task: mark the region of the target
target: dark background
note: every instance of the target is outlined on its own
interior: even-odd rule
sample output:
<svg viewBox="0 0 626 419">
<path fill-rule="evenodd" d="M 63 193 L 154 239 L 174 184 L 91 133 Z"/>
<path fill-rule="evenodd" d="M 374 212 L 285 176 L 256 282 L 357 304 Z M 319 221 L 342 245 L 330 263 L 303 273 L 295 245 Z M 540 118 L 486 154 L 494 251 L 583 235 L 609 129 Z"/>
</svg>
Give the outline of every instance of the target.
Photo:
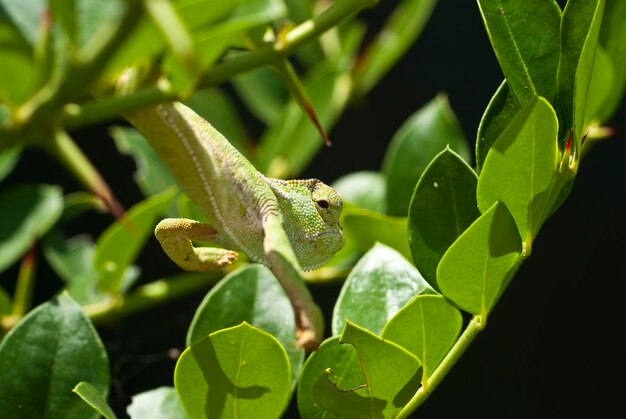
<svg viewBox="0 0 626 419">
<path fill-rule="evenodd" d="M 533 253 L 520 270 L 492 313 L 487 327 L 419 411 L 419 417 L 479 416 L 488 418 L 567 417 L 623 417 L 622 397 L 626 367 L 621 337 L 626 321 L 624 251 L 626 247 L 626 200 L 624 196 L 626 143 L 625 111 L 624 106 L 611 124 L 616 130 L 615 137 L 596 144 L 583 161 L 573 191 L 559 211 L 546 223 L 533 246 Z M 335 146 L 322 150 L 303 177 L 324 176 L 327 182 L 355 170 L 378 170 L 390 138 L 407 117 L 441 91 L 445 91 L 472 146 L 481 116 L 502 77 L 474 1 L 440 0 L 428 25 L 416 44 L 364 101 L 348 110 L 330 134 Z M 163 385 L 171 385 L 174 365 L 170 349 L 183 349 L 186 329 L 204 293 L 200 293 L 99 329 L 110 355 L 113 378 L 110 403 L 121 414 L 133 394 Z M 96 165 L 127 209 L 141 199 L 141 195 L 132 181 L 133 160 L 118 154 L 111 140 L 106 137 L 106 125 L 74 133 L 79 144 Z M 27 151 L 7 183 L 29 181 L 63 184 L 67 192 L 80 188 L 60 167 L 38 151 Z M 145 282 L 178 271 L 160 252 L 155 241 L 150 242 L 139 260 Z M 88 231 L 96 236 L 112 221 L 109 215 L 90 214 L 80 222 L 64 226 L 70 235 Z M 61 286 L 41 257 L 35 300 L 42 302 Z M 329 314 L 340 288 L 319 286 L 313 290 L 316 299 Z M 395 2 L 387 1 L 363 15 L 374 28 L 379 26 Z M 11 289 L 16 267 L 0 275 L 1 283 Z M 286 417 L 296 417 L 293 409 Z"/>
</svg>

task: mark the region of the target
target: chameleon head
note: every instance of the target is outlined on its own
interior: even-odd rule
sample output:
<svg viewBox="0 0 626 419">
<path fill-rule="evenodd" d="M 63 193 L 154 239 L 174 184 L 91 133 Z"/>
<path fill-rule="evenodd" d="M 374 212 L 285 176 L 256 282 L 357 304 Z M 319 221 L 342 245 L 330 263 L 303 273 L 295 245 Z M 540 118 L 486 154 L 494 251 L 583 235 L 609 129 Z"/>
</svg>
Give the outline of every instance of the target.
<svg viewBox="0 0 626 419">
<path fill-rule="evenodd" d="M 285 230 L 302 269 L 311 270 L 320 267 L 330 260 L 335 253 L 344 246 L 344 238 L 339 222 L 342 209 L 342 199 L 334 189 L 316 179 L 306 180 L 274 181 L 272 187 L 277 197 L 283 219 Z"/>
</svg>

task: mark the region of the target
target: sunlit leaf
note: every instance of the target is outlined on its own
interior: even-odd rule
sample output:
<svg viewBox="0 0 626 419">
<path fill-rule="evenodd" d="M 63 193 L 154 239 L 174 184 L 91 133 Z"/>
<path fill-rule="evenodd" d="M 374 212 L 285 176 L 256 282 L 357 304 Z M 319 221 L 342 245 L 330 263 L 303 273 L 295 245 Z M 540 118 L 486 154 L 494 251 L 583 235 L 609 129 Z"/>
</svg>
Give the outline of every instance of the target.
<svg viewBox="0 0 626 419">
<path fill-rule="evenodd" d="M 84 381 L 81 381 L 71 390 L 78 395 L 90 406 L 101 415 L 108 419 L 116 419 L 117 417 L 107 403 L 105 398 L 101 392 L 96 387 L 89 383 Z"/>
</svg>

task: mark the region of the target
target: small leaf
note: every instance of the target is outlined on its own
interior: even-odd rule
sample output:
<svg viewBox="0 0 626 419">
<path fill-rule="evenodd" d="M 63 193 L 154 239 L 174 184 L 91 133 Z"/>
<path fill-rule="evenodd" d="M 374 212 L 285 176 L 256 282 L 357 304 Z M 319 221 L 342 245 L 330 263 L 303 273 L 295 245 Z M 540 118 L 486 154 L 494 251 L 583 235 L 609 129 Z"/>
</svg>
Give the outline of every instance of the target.
<svg viewBox="0 0 626 419">
<path fill-rule="evenodd" d="M 60 187 L 47 185 L 22 185 L 13 187 L 0 191 L 0 213 L 4 219 L 0 226 L 0 273 L 15 262 L 31 247 L 33 243 L 54 225 L 61 215 L 63 207 L 63 200 Z"/>
<path fill-rule="evenodd" d="M 446 97 L 440 94 L 411 116 L 395 134 L 388 148 L 384 158 L 382 170 L 387 180 L 386 195 L 388 214 L 398 216 L 406 216 L 411 198 L 417 182 L 422 173 L 433 158 L 448 146 L 463 157 L 468 162 L 469 153 L 466 141 L 456 118 L 450 107 Z"/>
<path fill-rule="evenodd" d="M 392 342 L 387 341 L 348 321 L 340 339 L 340 343 L 348 343 L 356 348 L 360 361 L 360 365 L 366 380 L 354 388 L 340 388 L 336 382 L 337 378 L 331 378 L 332 371 L 328 370 L 320 375 L 315 381 L 313 389 L 313 397 L 318 406 L 339 417 L 362 418 L 392 418 L 410 399 L 419 386 L 419 378 L 418 371 L 421 364 L 415 356 Z M 342 375 L 344 371 L 336 371 L 335 374 Z"/>
<path fill-rule="evenodd" d="M 70 391 L 74 385 L 81 381 L 91 382 L 102 396 L 106 397 L 109 385 L 109 366 L 105 349 L 96 331 L 79 306 L 66 293 L 37 307 L 26 316 L 8 333 L 0 344 L 0 395 L 0 418 L 25 418 L 54 417 L 76 419 L 98 418 L 99 414 Z"/>
<path fill-rule="evenodd" d="M 2 45 L 2 71 L 0 71 L 0 102 L 9 105 L 14 108 L 23 103 L 29 98 L 35 85 L 37 69 L 33 62 L 33 53 L 31 47 L 18 28 L 7 19 L 5 15 L 0 15 L 0 45 Z M 22 1 L 6 1 L 0 1 L 0 11 L 10 3 L 22 3 Z M 31 11 L 30 4 L 29 7 L 18 6 L 27 13 Z M 4 10 L 8 13 L 16 5 L 12 5 Z M 36 11 L 37 5 L 33 5 L 32 11 Z M 22 13 L 21 9 L 17 13 Z"/>
<path fill-rule="evenodd" d="M 120 153 L 131 156 L 135 160 L 136 170 L 133 177 L 143 193 L 145 197 L 150 197 L 177 183 L 175 179 L 142 135 L 133 128 L 117 127 L 113 127 L 110 132 Z"/>
<path fill-rule="evenodd" d="M 441 295 L 418 295 L 402 309 L 386 324 L 382 334 L 383 338 L 394 342 L 415 355 L 422 362 L 423 374 L 422 383 L 426 383 L 426 379 L 430 377 L 457 339 L 461 331 L 463 320 L 460 312 L 446 301 Z"/>
<path fill-rule="evenodd" d="M 459 307 L 467 312 L 481 316 L 484 321 L 506 286 L 521 251 L 521 244 L 518 231 L 514 221 L 504 204 L 497 202 L 477 219 L 457 240 L 443 256 L 437 270 L 437 282 L 442 293 Z"/>
<path fill-rule="evenodd" d="M 23 37 L 32 45 L 36 43 L 39 33 L 41 20 L 48 6 L 46 0 L 28 0 L 27 4 L 24 0 L 0 0 L 0 6 L 13 23 L 20 31 Z"/>
<path fill-rule="evenodd" d="M 300 416 L 307 419 L 330 419 L 331 415 L 315 404 L 313 397 L 313 390 L 316 379 L 328 368 L 341 373 L 335 377 L 335 384 L 341 388 L 356 388 L 366 381 L 360 365 L 360 361 L 356 350 L 352 345 L 340 344 L 338 336 L 324 341 L 317 350 L 311 354 L 304 365 L 298 384 L 297 401 Z"/>
<path fill-rule="evenodd" d="M 82 381 L 71 390 L 78 395 L 90 406 L 101 415 L 108 419 L 115 419 L 117 418 L 100 391 L 90 383 Z"/>
<path fill-rule="evenodd" d="M 537 94 L 552 102 L 556 97 L 556 76 L 559 63 L 559 28 L 561 21 L 561 10 L 554 0 L 526 0 L 521 2 L 516 0 L 479 0 L 478 2 L 486 29 L 508 85 L 519 103 L 522 107 Z"/>
<path fill-rule="evenodd" d="M 11 299 L 8 293 L 1 287 L 0 288 L 0 316 L 3 315 L 10 314 L 12 310 L 12 306 Z"/>
<path fill-rule="evenodd" d="M 186 411 L 190 418 L 278 418 L 286 407 L 291 394 L 291 385 L 289 365 L 286 353 L 277 340 L 270 335 L 245 323 L 238 326 L 215 332 L 186 349 L 178 360 L 174 378 L 176 390 Z"/>
<path fill-rule="evenodd" d="M 476 169 L 479 174 L 490 149 L 506 128 L 521 109 L 506 81 L 504 80 L 490 101 L 482 117 L 478 130 L 476 144 Z"/>
<path fill-rule="evenodd" d="M 557 81 L 559 98 L 558 105 L 560 126 L 559 135 L 563 147 L 571 129 L 573 134 L 573 152 L 578 151 L 585 126 L 583 126 L 586 109 L 595 53 L 598 41 L 604 6 L 604 0 L 569 0 L 564 10 L 561 26 L 561 55 Z"/>
<path fill-rule="evenodd" d="M 365 52 L 362 63 L 359 67 L 356 77 L 357 83 L 356 90 L 361 97 L 370 90 L 383 76 L 405 53 L 418 37 L 428 21 L 437 2 L 436 0 L 403 0 L 397 5 L 379 33 Z"/>
<path fill-rule="evenodd" d="M 605 101 L 598 119 L 602 122 L 608 121 L 613 115 L 622 101 L 626 84 L 626 42 L 622 42 L 626 37 L 626 25 L 623 24 L 626 19 L 626 2 L 619 0 L 606 0 L 601 29 L 600 30 L 600 42 L 612 64 L 614 77 L 611 87 L 610 95 Z"/>
<path fill-rule="evenodd" d="M 296 327 L 292 306 L 281 285 L 268 268 L 257 264 L 249 264 L 229 274 L 207 294 L 197 310 L 188 330 L 186 344 L 190 346 L 218 330 L 237 325 L 244 321 L 274 336 L 285 349 L 289 358 L 292 371 L 292 382 L 295 386 L 304 358 L 304 351 L 295 346 Z"/>
<path fill-rule="evenodd" d="M 379 334 L 387 321 L 409 301 L 416 295 L 434 292 L 427 283 L 410 263 L 394 250 L 382 244 L 376 244 L 369 252 L 365 254 L 350 273 L 343 286 L 333 312 L 332 329 L 333 335 L 338 335 L 343 328 L 346 320 L 359 324 L 374 333 Z"/>
<path fill-rule="evenodd" d="M 155 389 L 140 393 L 132 397 L 132 403 L 127 407 L 127 412 L 131 419 L 187 419 L 187 415 L 182 405 L 179 397 L 174 388 L 170 387 L 160 387 Z"/>
<path fill-rule="evenodd" d="M 478 207 L 483 213 L 497 201 L 502 201 L 507 207 L 518 225 L 519 233 L 524 242 L 526 254 L 530 254 L 532 242 L 542 224 L 549 214 L 554 196 L 558 191 L 553 191 L 556 173 L 557 157 L 557 123 L 556 115 L 548 102 L 542 98 L 536 98 L 528 103 L 501 135 L 489 152 L 478 181 L 477 195 Z"/>
<path fill-rule="evenodd" d="M 99 280 L 99 287 L 103 292 L 114 293 L 123 292 L 122 285 L 122 280 L 127 269 L 131 265 L 142 249 L 145 242 L 152 233 L 158 217 L 165 212 L 176 192 L 176 188 L 172 187 L 137 204 L 128 211 L 123 219 L 117 221 L 107 228 L 97 240 L 94 258 L 94 265 L 101 274 Z"/>
<path fill-rule="evenodd" d="M 5 151 L 0 151 L 0 181 L 2 181 L 13 169 L 18 162 L 19 158 L 21 154 L 21 147 L 14 147 Z"/>
<path fill-rule="evenodd" d="M 447 148 L 436 156 L 423 173 L 417 185 L 409 208 L 408 229 L 408 237 L 415 265 L 429 283 L 437 289 L 436 282 L 436 269 L 441 258 L 448 248 L 458 237 L 479 215 L 476 202 L 476 190 L 477 178 L 475 172 L 455 153 Z"/>
<path fill-rule="evenodd" d="M 382 243 L 400 252 L 405 258 L 410 259 L 411 255 L 407 237 L 407 219 L 402 217 L 393 217 L 369 210 L 356 208 L 346 207 L 343 212 L 341 224 L 344 230 L 347 241 L 351 240 L 353 246 L 362 253 L 366 252 L 377 242 Z"/>
<path fill-rule="evenodd" d="M 345 203 L 350 203 L 355 205 L 360 208 L 378 212 L 384 213 L 386 204 L 385 199 L 385 180 L 383 175 L 378 172 L 361 171 L 351 173 L 341 177 L 334 182 L 332 186 L 340 195 Z"/>
</svg>

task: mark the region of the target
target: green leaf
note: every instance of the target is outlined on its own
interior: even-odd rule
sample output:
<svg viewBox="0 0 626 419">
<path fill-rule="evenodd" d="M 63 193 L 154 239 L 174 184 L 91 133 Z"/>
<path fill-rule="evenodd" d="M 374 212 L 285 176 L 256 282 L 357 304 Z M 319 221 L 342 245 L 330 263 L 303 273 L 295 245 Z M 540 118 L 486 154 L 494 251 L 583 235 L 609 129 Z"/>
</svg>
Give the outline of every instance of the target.
<svg viewBox="0 0 626 419">
<path fill-rule="evenodd" d="M 623 24 L 626 19 L 626 2 L 619 0 L 605 0 L 605 10 L 600 31 L 600 42 L 607 54 L 612 64 L 614 77 L 611 87 L 610 95 L 606 99 L 598 117 L 601 122 L 606 122 L 612 117 L 621 102 L 622 102 L 626 85 L 626 42 L 622 42 L 626 37 L 626 25 Z"/>
<path fill-rule="evenodd" d="M 2 45 L 2 71 L 0 71 L 0 101 L 10 105 L 16 107 L 26 101 L 32 93 L 35 83 L 36 68 L 33 64 L 33 53 L 31 47 L 16 27 L 4 16 L 0 14 L 0 45 Z M 3 6 L 4 2 L 0 0 L 0 10 Z"/>
<path fill-rule="evenodd" d="M 20 31 L 22 35 L 31 45 L 35 44 L 39 35 L 41 20 L 45 13 L 48 6 L 46 0 L 0 0 L 0 6 L 13 23 Z"/>
<path fill-rule="evenodd" d="M 362 63 L 356 76 L 357 84 L 356 89 L 360 97 L 368 92 L 384 75 L 406 52 L 419 36 L 430 17 L 437 0 L 403 0 L 397 5 L 379 33 L 370 45 L 365 54 Z"/>
<path fill-rule="evenodd" d="M 463 159 L 448 148 L 436 156 L 423 173 L 417 185 L 409 208 L 408 227 L 408 239 L 415 265 L 430 285 L 437 289 L 436 282 L 436 274 L 437 266 L 443 255 L 449 247 L 458 237 L 479 215 L 476 200 L 476 191 L 477 179 L 476 175 Z"/>
<path fill-rule="evenodd" d="M 386 325 L 381 336 L 401 346 L 416 356 L 422 363 L 422 384 L 431 375 L 456 341 L 461 331 L 463 320 L 460 311 L 448 303 L 444 297 L 437 295 L 418 295 L 395 315 Z"/>
<path fill-rule="evenodd" d="M 360 418 L 392 418 L 408 402 L 419 386 L 419 375 L 420 361 L 412 354 L 392 342 L 385 340 L 358 326 L 348 321 L 340 339 L 340 343 L 348 343 L 356 348 L 365 380 L 358 386 L 351 388 L 341 388 L 336 384 L 337 378 L 332 377 L 333 371 L 327 370 L 316 379 L 313 389 L 313 397 L 318 406 L 339 417 Z M 339 369 L 336 374 L 344 374 Z"/>
<path fill-rule="evenodd" d="M 145 242 L 151 235 L 157 219 L 168 207 L 176 192 L 176 188 L 172 187 L 137 204 L 128 211 L 123 219 L 117 221 L 108 227 L 97 240 L 94 258 L 94 267 L 101 272 L 99 280 L 99 289 L 105 292 L 114 294 L 125 291 L 129 284 L 124 284 L 123 279 L 127 270 L 139 254 Z"/>
<path fill-rule="evenodd" d="M 311 419 L 330 419 L 334 417 L 317 405 L 313 398 L 313 390 L 316 379 L 328 368 L 340 373 L 335 375 L 335 384 L 341 388 L 353 388 L 357 387 L 366 381 L 360 365 L 360 361 L 356 349 L 352 345 L 340 344 L 338 336 L 324 341 L 317 350 L 312 353 L 305 363 L 298 385 L 297 398 L 298 410 L 302 418 Z"/>
<path fill-rule="evenodd" d="M 459 307 L 467 312 L 481 316 L 483 323 L 508 283 L 521 251 L 521 243 L 514 220 L 502 202 L 497 202 L 477 219 L 457 240 L 444 255 L 437 269 L 437 282 L 442 293 Z"/>
<path fill-rule="evenodd" d="M 561 20 L 561 10 L 554 0 L 478 0 L 484 23 L 497 58 L 508 84 L 519 104 L 523 106 L 536 95 L 545 96 L 551 103 L 556 97 L 556 76 L 559 63 L 559 27 Z"/>
<path fill-rule="evenodd" d="M 37 307 L 27 315 L 8 333 L 0 344 L 0 395 L 0 418 L 25 419 L 44 417 L 76 419 L 99 418 L 98 414 L 71 391 L 74 385 L 81 381 L 87 381 L 93 384 L 100 394 L 106 397 L 109 385 L 109 366 L 105 349 L 96 331 L 79 306 L 65 293 Z"/>
<path fill-rule="evenodd" d="M 254 116 L 267 125 L 272 125 L 281 115 L 283 107 L 289 98 L 289 92 L 285 87 L 279 76 L 273 69 L 266 67 L 262 67 L 240 75 L 232 79 L 233 84 L 238 94 Z"/>
<path fill-rule="evenodd" d="M 90 406 L 101 415 L 108 419 L 115 419 L 117 418 L 100 391 L 93 385 L 87 382 L 82 381 L 71 390 L 78 395 Z"/>
<path fill-rule="evenodd" d="M 388 148 L 384 158 L 382 170 L 387 180 L 386 195 L 388 214 L 398 216 L 406 216 L 411 198 L 419 177 L 433 158 L 448 146 L 463 157 L 467 161 L 469 161 L 469 153 L 467 144 L 458 122 L 450 107 L 446 95 L 440 94 L 412 115 L 395 134 Z"/>
<path fill-rule="evenodd" d="M 209 122 L 221 133 L 227 138 L 230 143 L 238 149 L 245 157 L 250 158 L 250 153 L 248 139 L 248 135 L 245 130 L 245 125 L 241 120 L 237 109 L 235 105 L 224 92 L 216 88 L 197 90 L 193 95 L 186 100 L 185 104 L 190 107 L 203 118 Z"/>
<path fill-rule="evenodd" d="M 133 177 L 144 195 L 147 197 L 154 195 L 173 185 L 178 184 L 167 168 L 142 135 L 132 128 L 118 127 L 113 127 L 109 133 L 114 140 L 117 148 L 120 153 L 131 156 L 135 160 L 136 170 Z"/>
<path fill-rule="evenodd" d="M 292 382 L 295 386 L 304 358 L 304 351 L 295 346 L 296 325 L 292 306 L 281 285 L 268 268 L 257 264 L 249 264 L 229 274 L 208 293 L 198 308 L 188 330 L 186 343 L 190 346 L 218 330 L 237 325 L 244 321 L 274 336 L 285 349 L 289 358 L 292 372 Z"/>
<path fill-rule="evenodd" d="M 332 186 L 340 195 L 344 203 L 350 203 L 355 205 L 360 208 L 378 212 L 384 213 L 386 208 L 385 195 L 385 178 L 380 172 L 360 171 L 345 175 L 333 182 Z"/>
<path fill-rule="evenodd" d="M 416 295 L 434 292 L 414 267 L 396 251 L 382 244 L 376 244 L 369 252 L 365 254 L 350 273 L 343 286 L 333 312 L 332 327 L 332 335 L 338 335 L 344 327 L 345 320 L 356 323 L 377 334 L 381 333 L 386 322 L 409 301 Z"/>
<path fill-rule="evenodd" d="M 155 389 L 140 393 L 132 397 L 132 403 L 127 407 L 127 412 L 131 419 L 187 419 L 187 415 L 182 405 L 179 397 L 174 388 L 170 387 L 160 387 Z"/>
<path fill-rule="evenodd" d="M 571 129 L 573 133 L 572 144 L 574 154 L 579 148 L 581 139 L 585 129 L 584 122 L 595 54 L 598 41 L 604 6 L 604 0 L 569 0 L 564 10 L 561 26 L 561 54 L 558 75 L 558 105 L 560 126 L 559 139 L 564 143 Z"/>
<path fill-rule="evenodd" d="M 15 262 L 32 246 L 35 241 L 51 228 L 61 215 L 63 206 L 63 200 L 60 187 L 47 185 L 22 185 L 0 190 L 0 213 L 4 219 L 0 226 L 0 273 Z"/>
<path fill-rule="evenodd" d="M 21 154 L 21 147 L 13 147 L 13 148 L 6 150 L 0 152 L 0 181 L 2 181 L 13 169 L 18 162 Z"/>
<path fill-rule="evenodd" d="M 614 85 L 616 77 L 614 68 L 611 59 L 602 47 L 598 45 L 595 56 L 591 80 L 589 90 L 589 94 L 587 108 L 585 116 L 584 126 L 588 126 L 592 123 L 600 123 L 599 116 L 605 114 L 604 108 L 605 104 L 613 93 L 615 89 Z"/>
<path fill-rule="evenodd" d="M 504 80 L 490 101 L 482 117 L 478 130 L 476 144 L 476 164 L 477 172 L 480 173 L 486 157 L 493 144 L 521 109 L 506 81 Z"/>
<path fill-rule="evenodd" d="M 405 258 L 410 259 L 411 254 L 407 238 L 407 219 L 403 217 L 393 217 L 369 210 L 356 208 L 346 207 L 343 212 L 341 224 L 344 230 L 346 241 L 350 240 L 353 246 L 362 253 L 366 252 L 377 242 L 382 243 L 400 252 Z"/>
<path fill-rule="evenodd" d="M 304 169 L 323 144 L 318 131 L 307 115 L 303 113 L 296 100 L 292 98 L 284 107 L 278 119 L 279 123 L 273 125 L 265 132 L 260 141 L 258 152 L 258 169 L 271 177 L 294 177 Z M 347 103 L 349 90 L 345 85 L 347 81 L 340 72 L 335 63 L 323 62 L 308 72 L 303 82 L 307 94 L 323 128 L 327 133 Z"/>
<path fill-rule="evenodd" d="M 278 341 L 269 334 L 245 323 L 238 326 L 215 332 L 186 349 L 177 362 L 174 378 L 176 390 L 186 411 L 190 418 L 278 418 L 287 406 L 291 393 L 290 369 L 286 353 Z"/>
<path fill-rule="evenodd" d="M 515 220 L 524 243 L 526 255 L 530 254 L 532 242 L 542 224 L 549 214 L 554 195 L 559 192 L 554 190 L 557 160 L 557 129 L 558 124 L 555 112 L 544 98 L 536 98 L 528 103 L 501 135 L 489 152 L 478 180 L 477 196 L 478 206 L 483 213 L 497 201 L 501 201 L 505 204 Z"/>
</svg>

